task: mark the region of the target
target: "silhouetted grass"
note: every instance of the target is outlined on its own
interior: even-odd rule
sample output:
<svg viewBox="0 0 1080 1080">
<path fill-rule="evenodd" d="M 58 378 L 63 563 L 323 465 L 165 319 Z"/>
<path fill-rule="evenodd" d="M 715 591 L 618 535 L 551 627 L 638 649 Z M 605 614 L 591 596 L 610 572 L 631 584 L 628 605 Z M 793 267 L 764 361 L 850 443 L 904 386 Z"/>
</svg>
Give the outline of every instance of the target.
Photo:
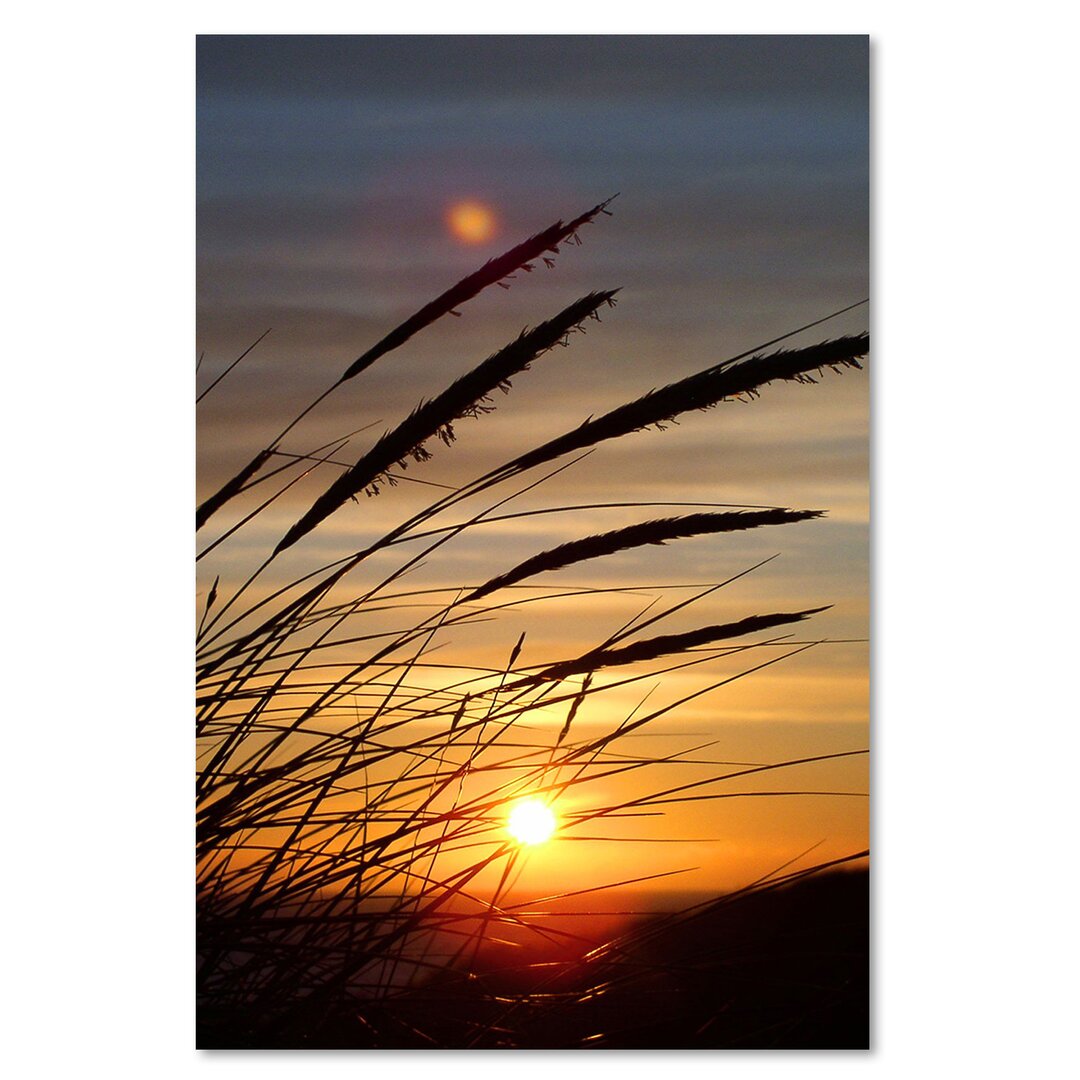
<svg viewBox="0 0 1080 1080">
<path fill-rule="evenodd" d="M 421 405 L 395 429 L 385 435 L 352 467 L 343 473 L 288 532 L 275 549 L 275 554 L 289 547 L 323 521 L 346 501 L 362 491 L 378 495 L 380 482 L 385 484 L 390 466 L 406 467 L 408 458 L 421 463 L 432 457 L 424 444 L 436 435 L 448 446 L 454 439 L 454 423 L 466 417 L 475 417 L 490 410 L 489 395 L 497 389 L 508 391 L 513 377 L 527 369 L 533 361 L 559 344 L 565 344 L 569 334 L 603 305 L 612 303 L 614 291 L 590 294 L 532 330 L 523 331 L 519 337 L 464 376 L 435 398 Z"/>
<path fill-rule="evenodd" d="M 781 338 L 627 403 L 522 453 L 407 514 L 365 547 L 278 584 L 261 584 L 277 554 L 294 550 L 356 495 L 376 492 L 408 464 L 423 465 L 435 437 L 451 447 L 456 422 L 486 414 L 490 396 L 613 300 L 614 290 L 591 293 L 512 341 L 388 430 L 351 463 L 342 457 L 350 436 L 339 436 L 306 453 L 283 449 L 282 440 L 329 393 L 490 285 L 552 253 L 607 207 L 605 203 L 536 234 L 449 289 L 380 340 L 197 511 L 197 528 L 229 505 L 235 514 L 198 556 L 233 554 L 238 537 L 311 472 L 340 471 L 276 543 L 255 554 L 245 580 L 216 573 L 199 618 L 196 649 L 198 1002 L 202 1046 L 499 1046 L 684 1045 L 791 1045 L 793 1015 L 770 1024 L 771 997 L 744 1028 L 728 1024 L 729 998 L 703 998 L 691 1036 L 672 1014 L 652 1013 L 657 986 L 686 975 L 680 935 L 691 922 L 730 934 L 732 905 L 754 903 L 769 911 L 763 891 L 794 878 L 778 876 L 672 920 L 642 919 L 621 936 L 601 929 L 591 895 L 667 875 L 667 871 L 523 902 L 512 894 L 523 856 L 502 825 L 509 805 L 525 794 L 560 807 L 560 835 L 592 841 L 588 828 L 633 813 L 660 813 L 671 803 L 735 798 L 860 797 L 855 792 L 746 790 L 733 783 L 863 751 L 729 767 L 718 761 L 708 778 L 671 783 L 678 769 L 700 765 L 696 747 L 662 756 L 629 752 L 626 741 L 694 699 L 815 646 L 766 635 L 825 609 L 762 613 L 666 634 L 642 634 L 733 581 L 716 583 L 619 627 L 594 647 L 540 663 L 526 661 L 526 634 L 489 667 L 447 661 L 437 651 L 448 632 L 572 595 L 581 604 L 611 591 L 524 585 L 543 573 L 681 539 L 813 520 L 823 511 L 739 506 L 657 518 L 562 543 L 491 569 L 480 583 L 451 581 L 438 588 L 391 591 L 411 570 L 475 531 L 526 515 L 577 513 L 591 506 L 497 513 L 599 445 L 731 398 L 752 397 L 774 380 L 807 381 L 825 369 L 857 368 L 870 347 L 867 334 L 765 354 Z M 580 717 L 621 688 L 725 657 L 746 663 L 676 701 L 583 728 Z M 608 783 L 615 776 L 637 784 L 634 796 L 613 801 Z M 522 962 L 491 966 L 502 941 L 512 941 Z M 709 961 L 697 955 L 691 981 L 709 978 Z M 549 905 L 573 900 L 573 912 L 552 921 Z M 649 1030 L 632 1019 L 645 1011 L 657 1022 Z"/>
<path fill-rule="evenodd" d="M 644 545 L 662 545 L 675 539 L 755 528 L 765 525 L 785 524 L 821 516 L 821 511 L 794 511 L 778 509 L 763 511 L 744 511 L 724 513 L 699 513 L 676 518 L 658 519 L 568 542 L 529 558 L 510 570 L 493 578 L 464 598 L 466 602 L 473 602 L 495 591 L 511 586 L 541 573 Z"/>
</svg>

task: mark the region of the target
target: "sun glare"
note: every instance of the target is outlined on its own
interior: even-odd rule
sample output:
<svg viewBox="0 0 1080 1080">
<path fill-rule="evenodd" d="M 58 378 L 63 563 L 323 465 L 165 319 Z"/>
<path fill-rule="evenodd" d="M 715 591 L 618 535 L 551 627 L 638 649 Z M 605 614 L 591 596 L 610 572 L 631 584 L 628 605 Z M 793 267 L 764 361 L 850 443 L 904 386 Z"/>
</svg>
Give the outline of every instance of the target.
<svg viewBox="0 0 1080 1080">
<path fill-rule="evenodd" d="M 512 836 L 522 845 L 535 845 L 547 841 L 556 830 L 556 818 L 551 809 L 539 799 L 528 799 L 516 804 L 509 815 L 507 827 Z"/>
<path fill-rule="evenodd" d="M 496 231 L 497 221 L 494 211 L 489 207 L 478 201 L 469 200 L 456 203 L 449 208 L 446 218 L 447 224 L 452 234 L 461 241 L 468 244 L 480 244 L 494 237 Z"/>
</svg>

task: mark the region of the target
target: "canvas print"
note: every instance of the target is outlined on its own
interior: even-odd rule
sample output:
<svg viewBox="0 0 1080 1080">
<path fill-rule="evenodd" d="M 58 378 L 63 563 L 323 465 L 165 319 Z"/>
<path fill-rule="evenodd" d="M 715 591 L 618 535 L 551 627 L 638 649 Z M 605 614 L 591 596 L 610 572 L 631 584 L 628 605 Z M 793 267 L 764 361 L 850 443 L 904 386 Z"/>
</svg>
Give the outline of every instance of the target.
<svg viewBox="0 0 1080 1080">
<path fill-rule="evenodd" d="M 870 1039 L 869 747 L 869 46 L 866 37 L 204 36 L 197 39 L 196 1037 L 200 1049 L 865 1049 Z"/>
</svg>

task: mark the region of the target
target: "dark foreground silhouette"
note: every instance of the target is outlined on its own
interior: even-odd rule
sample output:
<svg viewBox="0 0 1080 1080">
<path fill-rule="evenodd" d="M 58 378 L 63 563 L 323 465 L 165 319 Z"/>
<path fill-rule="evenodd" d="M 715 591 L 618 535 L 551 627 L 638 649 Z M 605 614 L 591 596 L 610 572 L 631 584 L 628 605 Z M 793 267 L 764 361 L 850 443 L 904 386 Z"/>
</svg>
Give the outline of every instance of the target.
<svg viewBox="0 0 1080 1080">
<path fill-rule="evenodd" d="M 574 963 L 565 940 L 545 950 L 525 947 L 505 933 L 464 962 L 380 1002 L 346 999 L 315 1014 L 298 1002 L 294 1014 L 272 1020 L 254 1010 L 221 1009 L 206 1001 L 199 1006 L 199 1048 L 450 1048 L 861 1049 L 869 1046 L 869 880 L 866 871 L 843 871 L 815 876 L 773 891 L 756 892 L 679 920 L 650 915 L 639 920 L 618 948 L 585 965 Z"/>
</svg>

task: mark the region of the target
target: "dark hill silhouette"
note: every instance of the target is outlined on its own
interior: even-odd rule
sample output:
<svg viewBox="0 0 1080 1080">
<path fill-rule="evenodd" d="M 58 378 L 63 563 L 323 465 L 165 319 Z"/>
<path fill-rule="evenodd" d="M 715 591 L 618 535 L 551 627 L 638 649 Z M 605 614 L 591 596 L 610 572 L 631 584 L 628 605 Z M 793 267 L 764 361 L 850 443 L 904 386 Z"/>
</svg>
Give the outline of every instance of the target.
<svg viewBox="0 0 1080 1080">
<path fill-rule="evenodd" d="M 523 955 L 520 945 L 491 943 L 459 970 L 448 970 L 390 1000 L 329 1010 L 319 1017 L 305 1016 L 300 1027 L 255 1028 L 236 1015 L 216 1016 L 202 1010 L 200 1047 L 329 1048 L 493 1048 L 564 1049 L 587 1047 L 624 1049 L 866 1049 L 869 1045 L 869 874 L 865 871 L 839 871 L 810 877 L 779 889 L 751 892 L 686 920 L 645 915 L 609 960 L 585 969 L 570 963 L 565 946 Z"/>
</svg>

